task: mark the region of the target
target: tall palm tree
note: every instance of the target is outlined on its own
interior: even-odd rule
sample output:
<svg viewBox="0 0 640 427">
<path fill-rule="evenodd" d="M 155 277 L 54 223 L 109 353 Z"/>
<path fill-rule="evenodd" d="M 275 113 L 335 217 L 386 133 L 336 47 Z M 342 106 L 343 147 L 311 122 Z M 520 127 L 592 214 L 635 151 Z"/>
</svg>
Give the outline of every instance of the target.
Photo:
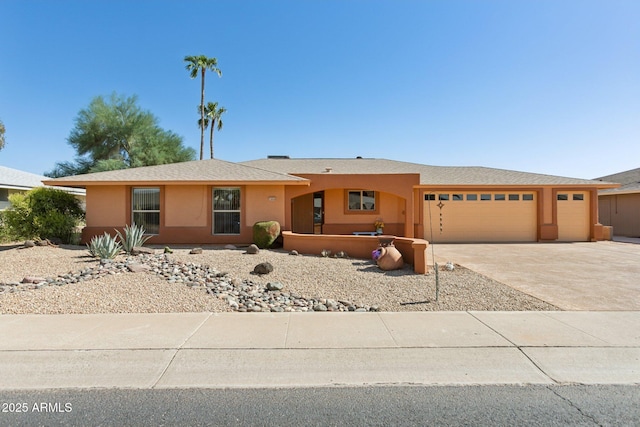
<svg viewBox="0 0 640 427">
<path fill-rule="evenodd" d="M 190 73 L 191 79 L 196 78 L 200 73 L 201 79 L 201 94 L 200 113 L 201 117 L 199 122 L 201 131 L 200 160 L 203 160 L 204 147 L 205 115 L 205 106 L 204 102 L 205 92 L 205 77 L 206 69 L 216 73 L 220 77 L 222 76 L 222 72 L 217 66 L 217 58 L 210 58 L 204 55 L 199 55 L 197 56 L 186 56 L 183 60 L 187 63 L 186 68 Z"/>
<path fill-rule="evenodd" d="M 214 130 L 217 122 L 217 129 L 218 131 L 222 130 L 223 126 L 223 122 L 221 117 L 227 110 L 223 107 L 218 107 L 218 102 L 208 102 L 205 108 L 205 128 L 211 121 L 210 132 L 210 155 L 212 160 L 214 157 L 213 143 L 214 135 Z"/>
</svg>

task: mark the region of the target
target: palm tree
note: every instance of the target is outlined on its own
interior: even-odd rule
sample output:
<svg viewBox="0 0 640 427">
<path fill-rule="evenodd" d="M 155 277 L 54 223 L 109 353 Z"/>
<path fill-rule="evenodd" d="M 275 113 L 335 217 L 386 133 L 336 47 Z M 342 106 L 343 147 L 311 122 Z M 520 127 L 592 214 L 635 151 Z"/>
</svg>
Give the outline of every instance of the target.
<svg viewBox="0 0 640 427">
<path fill-rule="evenodd" d="M 218 107 L 218 102 L 209 102 L 205 108 L 205 113 L 206 117 L 205 128 L 211 121 L 210 134 L 210 155 L 212 160 L 214 157 L 213 143 L 214 135 L 214 129 L 217 121 L 217 129 L 218 131 L 222 130 L 223 126 L 223 122 L 221 117 L 227 110 L 223 107 Z"/>
<path fill-rule="evenodd" d="M 201 117 L 199 122 L 201 131 L 200 160 L 203 159 L 204 146 L 205 116 L 205 107 L 204 103 L 205 89 L 205 77 L 206 69 L 215 72 L 220 77 L 222 76 L 222 72 L 217 66 L 217 58 L 210 58 L 204 55 L 200 55 L 198 56 L 186 56 L 183 60 L 187 63 L 186 68 L 190 73 L 192 79 L 197 77 L 199 71 L 201 76 L 201 92 L 200 115 Z"/>
</svg>

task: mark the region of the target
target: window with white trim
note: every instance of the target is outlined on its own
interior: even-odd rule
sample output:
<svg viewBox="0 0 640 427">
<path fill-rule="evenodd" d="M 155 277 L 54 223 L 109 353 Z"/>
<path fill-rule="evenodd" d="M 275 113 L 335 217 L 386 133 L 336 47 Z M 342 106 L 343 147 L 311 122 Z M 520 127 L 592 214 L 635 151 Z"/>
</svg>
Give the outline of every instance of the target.
<svg viewBox="0 0 640 427">
<path fill-rule="evenodd" d="M 233 187 L 213 188 L 213 234 L 240 234 L 241 200 L 240 188 Z"/>
<path fill-rule="evenodd" d="M 135 224 L 144 228 L 146 234 L 159 234 L 160 218 L 160 188 L 144 187 L 146 188 L 132 188 L 132 222 Z"/>
</svg>

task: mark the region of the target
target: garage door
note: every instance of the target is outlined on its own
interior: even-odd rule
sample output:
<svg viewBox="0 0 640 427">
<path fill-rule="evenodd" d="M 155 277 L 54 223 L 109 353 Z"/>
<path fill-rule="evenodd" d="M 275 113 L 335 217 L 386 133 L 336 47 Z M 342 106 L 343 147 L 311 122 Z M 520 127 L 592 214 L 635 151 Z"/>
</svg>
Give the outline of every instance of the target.
<svg viewBox="0 0 640 427">
<path fill-rule="evenodd" d="M 557 197 L 557 212 L 558 234 L 558 241 L 588 241 L 590 237 L 589 210 L 589 192 L 558 192 Z"/>
<path fill-rule="evenodd" d="M 477 193 L 447 193 L 425 194 L 424 209 L 425 239 L 435 242 L 528 242 L 537 240 L 537 197 L 536 193 L 510 192 L 499 192 Z"/>
</svg>

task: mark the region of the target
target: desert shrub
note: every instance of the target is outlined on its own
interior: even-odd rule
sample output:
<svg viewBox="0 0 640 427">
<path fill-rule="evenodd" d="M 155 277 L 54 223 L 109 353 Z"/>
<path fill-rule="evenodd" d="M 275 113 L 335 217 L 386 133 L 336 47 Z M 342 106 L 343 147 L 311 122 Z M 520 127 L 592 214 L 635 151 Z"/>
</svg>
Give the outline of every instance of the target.
<svg viewBox="0 0 640 427">
<path fill-rule="evenodd" d="M 6 243 L 14 241 L 15 239 L 10 235 L 8 227 L 5 225 L 4 216 L 4 212 L 0 210 L 0 243 Z"/>
<path fill-rule="evenodd" d="M 152 236 L 144 236 L 145 230 L 143 226 L 139 226 L 135 223 L 131 226 L 125 225 L 124 229 L 124 233 L 119 232 L 121 231 L 116 230 L 117 235 L 119 239 L 123 249 L 126 253 L 130 254 L 133 248 L 142 246 Z"/>
<path fill-rule="evenodd" d="M 122 250 L 120 243 L 112 236 L 105 232 L 102 236 L 94 236 L 91 240 L 87 247 L 92 257 L 103 259 L 114 259 Z"/>
<path fill-rule="evenodd" d="M 18 193 L 8 196 L 11 206 L 3 212 L 3 219 L 8 235 L 16 239 L 30 239 L 34 238 L 49 239 L 58 239 L 64 243 L 69 243 L 72 239 L 75 229 L 84 217 L 84 212 L 78 200 L 72 195 L 61 190 L 44 187 L 39 187 L 24 193 Z"/>
</svg>

